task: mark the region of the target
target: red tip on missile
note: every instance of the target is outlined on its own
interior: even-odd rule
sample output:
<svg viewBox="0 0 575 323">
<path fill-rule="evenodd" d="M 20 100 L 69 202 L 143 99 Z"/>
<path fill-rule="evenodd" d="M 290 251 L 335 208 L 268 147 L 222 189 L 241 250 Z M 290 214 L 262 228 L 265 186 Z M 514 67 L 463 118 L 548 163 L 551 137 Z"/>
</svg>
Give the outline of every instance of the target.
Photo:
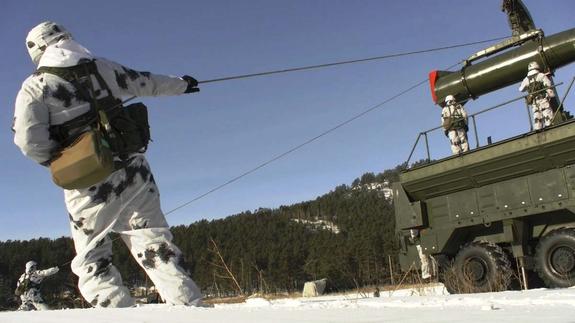
<svg viewBox="0 0 575 323">
<path fill-rule="evenodd" d="M 439 76 L 439 71 L 435 70 L 434 70 L 429 73 L 429 81 L 431 92 L 432 98 L 435 104 L 436 103 L 437 105 L 437 99 L 438 99 L 436 95 L 435 88 L 436 82 Z"/>
</svg>

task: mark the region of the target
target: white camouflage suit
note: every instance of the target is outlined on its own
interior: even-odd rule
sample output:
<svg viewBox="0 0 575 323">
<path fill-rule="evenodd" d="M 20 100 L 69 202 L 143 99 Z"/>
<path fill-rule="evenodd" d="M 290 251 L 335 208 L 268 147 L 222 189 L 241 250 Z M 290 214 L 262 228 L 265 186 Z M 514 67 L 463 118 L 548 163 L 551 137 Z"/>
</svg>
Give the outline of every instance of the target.
<svg viewBox="0 0 575 323">
<path fill-rule="evenodd" d="M 460 125 L 453 124 L 447 127 L 444 126 L 444 129 L 450 141 L 452 153 L 457 154 L 464 152 L 468 152 L 469 148 L 466 128 Z M 454 104 L 448 104 L 442 108 L 442 124 L 445 126 L 446 122 L 450 123 L 455 120 L 462 120 L 466 126 L 467 122 L 467 113 L 461 104 L 456 103 Z"/>
<path fill-rule="evenodd" d="M 416 247 L 420 261 L 421 267 L 421 275 L 423 279 L 427 279 L 431 277 L 431 270 L 432 272 L 431 263 L 431 256 L 424 254 L 420 243 L 419 242 L 419 237 L 420 233 L 418 229 L 410 229 L 410 237 Z"/>
<path fill-rule="evenodd" d="M 20 296 L 21 301 L 21 305 L 18 310 L 27 311 L 36 309 L 37 310 L 49 310 L 48 306 L 44 302 L 39 289 L 39 286 L 44 279 L 55 274 L 59 271 L 58 266 L 43 270 L 35 270 L 37 269 L 28 270 L 20 276 L 17 285 L 17 291 L 22 284 L 26 284 L 25 281 L 28 280 L 26 288 Z"/>
<path fill-rule="evenodd" d="M 160 207 L 159 192 L 144 154 L 131 154 L 124 168 L 116 171 L 103 181 L 89 188 L 64 190 L 65 201 L 69 216 L 72 234 L 77 255 L 71 264 L 72 270 L 79 278 L 79 289 L 86 300 L 96 307 L 123 307 L 132 306 L 134 302 L 118 271 L 112 263 L 112 243 L 108 233 L 117 232 L 139 264 L 143 267 L 164 300 L 169 304 L 200 305 L 202 296 L 200 290 L 179 263 L 182 253 L 172 242 L 172 235 Z M 61 124 L 89 111 L 89 103 L 81 99 L 71 84 L 52 74 L 36 72 L 25 80 L 17 97 L 14 122 L 15 142 L 25 155 L 39 163 L 46 163 L 59 145 L 49 137 L 49 126 Z M 135 71 L 103 58 L 96 58 L 96 67 L 115 97 L 178 95 L 184 93 L 189 83 L 180 78 Z M 48 47 L 37 65 L 63 67 L 77 65 L 81 59 L 92 59 L 91 53 L 72 39 L 64 39 Z M 98 93 L 98 82 L 94 81 L 95 93 Z M 103 89 L 100 97 L 106 95 Z"/>
<path fill-rule="evenodd" d="M 538 130 L 551 125 L 554 113 L 551 106 L 550 99 L 556 96 L 552 88 L 549 88 L 544 91 L 534 94 L 535 97 L 531 105 L 533 120 L 533 129 Z M 543 88 L 552 86 L 552 81 L 547 75 L 537 70 L 528 71 L 528 76 L 524 78 L 519 88 L 520 92 L 528 91 L 530 84 L 537 82 L 541 82 Z"/>
</svg>

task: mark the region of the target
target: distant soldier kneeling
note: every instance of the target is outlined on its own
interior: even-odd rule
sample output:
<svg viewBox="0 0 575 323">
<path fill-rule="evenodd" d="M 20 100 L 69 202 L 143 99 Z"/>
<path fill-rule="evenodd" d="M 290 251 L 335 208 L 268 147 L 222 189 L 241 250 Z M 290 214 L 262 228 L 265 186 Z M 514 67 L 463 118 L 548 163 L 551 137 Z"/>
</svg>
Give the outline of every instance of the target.
<svg viewBox="0 0 575 323">
<path fill-rule="evenodd" d="M 49 310 L 49 307 L 44 302 L 39 289 L 41 282 L 46 278 L 57 273 L 59 270 L 58 266 L 43 270 L 37 270 L 37 263 L 34 261 L 28 261 L 26 265 L 25 273 L 22 274 L 18 281 L 16 290 L 15 291 L 16 296 L 20 297 L 22 303 L 18 310 L 22 311 L 39 310 Z"/>
</svg>

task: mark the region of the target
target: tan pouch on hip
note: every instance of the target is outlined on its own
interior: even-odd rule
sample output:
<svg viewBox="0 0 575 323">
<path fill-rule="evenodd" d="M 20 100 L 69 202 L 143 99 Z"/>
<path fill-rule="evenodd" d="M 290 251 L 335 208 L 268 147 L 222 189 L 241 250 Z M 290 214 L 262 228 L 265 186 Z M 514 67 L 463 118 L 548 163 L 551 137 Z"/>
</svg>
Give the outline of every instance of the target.
<svg viewBox="0 0 575 323">
<path fill-rule="evenodd" d="M 65 189 L 81 189 L 90 187 L 102 181 L 115 171 L 113 157 L 108 145 L 97 130 L 90 130 L 81 135 L 69 146 L 62 150 L 58 156 L 51 162 L 50 167 L 51 172 L 54 183 Z"/>
</svg>

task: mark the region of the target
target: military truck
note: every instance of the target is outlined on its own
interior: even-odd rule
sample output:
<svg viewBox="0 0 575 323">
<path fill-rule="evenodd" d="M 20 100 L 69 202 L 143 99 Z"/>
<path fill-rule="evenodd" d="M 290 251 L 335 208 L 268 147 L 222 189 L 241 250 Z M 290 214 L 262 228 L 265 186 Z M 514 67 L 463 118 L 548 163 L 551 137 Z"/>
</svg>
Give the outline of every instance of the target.
<svg viewBox="0 0 575 323">
<path fill-rule="evenodd" d="M 423 258 L 429 259 L 438 271 L 438 276 L 450 292 L 482 292 L 508 289 L 517 276 L 525 286 L 536 274 L 547 287 L 567 287 L 575 285 L 575 120 L 558 117 L 552 126 L 477 148 L 465 153 L 418 165 L 401 172 L 399 182 L 393 184 L 396 231 L 400 247 L 399 259 L 402 270 L 419 269 Z M 526 75 L 528 62 L 536 61 L 549 72 L 575 61 L 575 28 L 546 38 L 541 30 L 532 30 L 471 56 L 463 68 L 456 72 L 431 72 L 430 79 L 433 100 L 439 105 L 449 93 L 464 103 L 468 100 L 518 82 Z M 557 116 L 561 115 L 562 102 L 556 100 Z"/>
<path fill-rule="evenodd" d="M 406 272 L 413 263 L 419 264 L 420 259 L 415 246 L 419 243 L 424 254 L 433 256 L 443 271 L 451 265 L 456 281 L 450 283 L 464 284 L 460 289 L 471 291 L 492 291 L 494 282 L 505 284 L 514 267 L 511 262 L 512 258 L 518 259 L 526 270 L 535 270 L 548 287 L 567 287 L 575 284 L 575 119 L 549 128 L 542 131 L 532 132 L 462 154 L 410 169 L 400 174 L 400 182 L 393 184 L 396 225 L 400 241 L 400 265 Z M 410 229 L 419 230 L 419 239 L 415 241 L 411 238 Z M 447 286 L 452 292 L 457 287 Z"/>
</svg>

